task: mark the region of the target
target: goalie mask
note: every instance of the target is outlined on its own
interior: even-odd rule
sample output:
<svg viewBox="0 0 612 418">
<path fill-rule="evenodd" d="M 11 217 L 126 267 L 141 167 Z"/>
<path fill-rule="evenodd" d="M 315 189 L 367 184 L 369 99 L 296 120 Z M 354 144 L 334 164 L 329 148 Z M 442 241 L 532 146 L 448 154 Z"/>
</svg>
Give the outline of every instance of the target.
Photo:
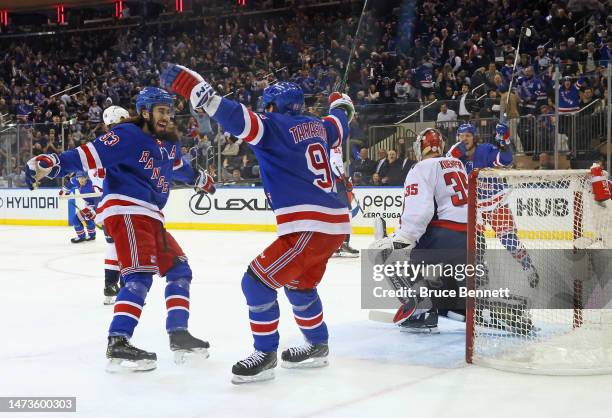
<svg viewBox="0 0 612 418">
<path fill-rule="evenodd" d="M 443 154 L 445 144 L 441 134 L 437 129 L 431 128 L 427 128 L 418 135 L 413 145 L 415 154 L 417 161 L 421 161 L 423 157 L 433 152 L 437 153 L 441 155 Z"/>
</svg>

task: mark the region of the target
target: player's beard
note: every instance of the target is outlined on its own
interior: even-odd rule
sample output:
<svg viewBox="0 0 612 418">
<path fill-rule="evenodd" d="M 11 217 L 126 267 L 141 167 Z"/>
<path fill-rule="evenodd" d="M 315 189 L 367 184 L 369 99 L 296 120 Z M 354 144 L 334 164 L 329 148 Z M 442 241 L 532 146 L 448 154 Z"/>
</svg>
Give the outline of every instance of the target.
<svg viewBox="0 0 612 418">
<path fill-rule="evenodd" d="M 168 121 L 166 128 L 162 130 L 157 127 L 157 122 L 151 119 L 146 120 L 146 125 L 149 131 L 152 135 L 158 139 L 163 140 L 174 142 L 178 141 L 179 137 L 176 127 L 172 121 Z"/>
</svg>

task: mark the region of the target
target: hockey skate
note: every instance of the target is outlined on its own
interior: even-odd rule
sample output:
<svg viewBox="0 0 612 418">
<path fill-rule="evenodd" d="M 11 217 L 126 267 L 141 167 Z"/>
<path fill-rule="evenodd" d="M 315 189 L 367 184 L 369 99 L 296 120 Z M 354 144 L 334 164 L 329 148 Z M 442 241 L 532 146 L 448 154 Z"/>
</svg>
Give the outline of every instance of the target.
<svg viewBox="0 0 612 418">
<path fill-rule="evenodd" d="M 104 292 L 104 305 L 113 305 L 115 302 L 116 297 L 119 291 L 119 285 L 116 283 L 108 285 L 105 285 Z"/>
<path fill-rule="evenodd" d="M 144 351 L 133 346 L 125 336 L 110 336 L 108 342 L 106 357 L 110 360 L 105 370 L 112 373 L 139 371 L 149 371 L 156 369 L 156 362 L 157 358 L 156 353 Z"/>
<path fill-rule="evenodd" d="M 437 325 L 438 323 L 438 312 L 434 309 L 429 310 L 429 311 L 409 318 L 405 321 L 399 324 L 401 331 L 416 333 L 423 333 L 438 334 L 439 332 Z"/>
<path fill-rule="evenodd" d="M 235 364 L 232 368 L 233 377 L 231 383 L 236 384 L 250 383 L 269 380 L 274 379 L 274 369 L 277 364 L 277 352 L 270 352 L 266 353 L 256 350 L 251 355 Z"/>
<path fill-rule="evenodd" d="M 174 362 L 177 364 L 183 364 L 193 357 L 198 357 L 202 359 L 205 359 L 209 357 L 208 349 L 210 346 L 208 342 L 194 337 L 186 330 L 180 330 L 169 333 L 170 347 L 174 354 Z"/>
<path fill-rule="evenodd" d="M 350 245 L 345 242 L 341 246 L 338 250 L 336 250 L 332 256 L 332 257 L 337 258 L 358 258 L 359 256 L 359 250 L 353 249 L 355 248 L 350 247 Z"/>
<path fill-rule="evenodd" d="M 296 347 L 292 347 L 283 351 L 281 356 L 282 360 L 281 367 L 286 368 L 315 368 L 328 366 L 329 363 L 327 357 L 329 353 L 328 344 L 326 343 L 312 344 L 308 342 L 304 344 Z"/>
<path fill-rule="evenodd" d="M 75 244 L 85 242 L 86 240 L 85 236 L 81 236 L 83 237 L 75 237 L 70 239 L 71 243 Z"/>
<path fill-rule="evenodd" d="M 94 235 L 89 235 L 86 239 L 86 241 L 94 241 L 96 238 L 96 234 L 92 234 Z"/>
</svg>

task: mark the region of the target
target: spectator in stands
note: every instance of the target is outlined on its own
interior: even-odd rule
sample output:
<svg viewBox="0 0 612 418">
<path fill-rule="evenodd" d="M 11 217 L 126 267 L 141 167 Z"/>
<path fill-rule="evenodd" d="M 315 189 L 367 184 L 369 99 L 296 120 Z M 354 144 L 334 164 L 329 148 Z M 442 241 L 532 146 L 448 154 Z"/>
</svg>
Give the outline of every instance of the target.
<svg viewBox="0 0 612 418">
<path fill-rule="evenodd" d="M 403 185 L 404 179 L 402 176 L 402 168 L 403 164 L 397 157 L 397 152 L 394 150 L 388 150 L 386 162 L 382 166 L 379 172 L 381 179 L 381 184 L 392 186 L 396 186 Z"/>
<path fill-rule="evenodd" d="M 550 170 L 554 169 L 554 164 L 551 159 L 549 154 L 543 152 L 539 154 L 539 164 L 538 169 L 541 170 Z"/>
<path fill-rule="evenodd" d="M 372 177 L 371 184 L 373 186 L 382 186 L 383 184 L 382 185 L 380 174 L 376 173 L 374 173 Z"/>
<path fill-rule="evenodd" d="M 438 114 L 436 122 L 437 122 L 436 126 L 439 128 L 444 138 L 449 138 L 451 131 L 455 129 L 457 119 L 457 115 L 451 108 L 450 110 L 445 102 L 440 105 L 440 111 Z"/>
<path fill-rule="evenodd" d="M 387 159 L 387 150 L 381 148 L 381 149 L 378 150 L 378 156 L 377 154 L 378 159 L 376 163 L 375 173 L 380 173 L 382 166 L 386 163 Z"/>
<path fill-rule="evenodd" d="M 355 176 L 355 173 L 359 173 L 367 181 L 375 173 L 377 164 L 369 158 L 368 153 L 368 149 L 364 147 L 360 149 L 359 158 L 353 161 L 350 167 L 350 171 L 351 175 Z"/>
<path fill-rule="evenodd" d="M 369 104 L 378 104 L 380 101 L 380 93 L 377 89 L 376 85 L 374 84 L 370 84 L 369 86 L 367 100 Z"/>
<path fill-rule="evenodd" d="M 464 83 L 461 87 L 461 95 L 459 101 L 459 108 L 458 119 L 464 121 L 469 120 L 471 116 L 471 112 L 469 110 L 467 106 L 470 99 L 469 90 L 469 85 Z"/>
</svg>

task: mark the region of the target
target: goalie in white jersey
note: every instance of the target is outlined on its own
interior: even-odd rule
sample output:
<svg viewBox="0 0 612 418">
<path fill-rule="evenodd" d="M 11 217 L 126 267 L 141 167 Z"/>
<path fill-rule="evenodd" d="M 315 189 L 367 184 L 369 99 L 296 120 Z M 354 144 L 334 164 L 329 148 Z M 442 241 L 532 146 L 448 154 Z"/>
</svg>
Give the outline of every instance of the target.
<svg viewBox="0 0 612 418">
<path fill-rule="evenodd" d="M 387 264 L 393 256 L 393 250 L 404 250 L 400 253 L 404 258 L 408 249 L 411 264 L 437 265 L 442 263 L 444 267 L 462 265 L 466 263 L 467 231 L 467 175 L 461 161 L 452 157 L 443 157 L 444 143 L 442 136 L 438 130 L 429 128 L 420 133 L 414 144 L 415 153 L 418 161 L 407 175 L 404 186 L 404 205 L 399 227 L 393 235 L 376 241 L 371 245 L 369 249 L 386 250 L 390 254 L 386 260 Z M 449 309 L 462 316 L 464 306 L 462 300 L 458 298 L 441 301 L 434 298 L 399 298 L 403 305 L 395 315 L 394 322 L 407 330 L 421 332 L 437 332 L 438 313 L 437 306 L 446 308 L 443 313 L 448 313 Z M 444 277 L 411 278 L 395 276 L 389 279 L 394 288 L 441 288 L 458 290 L 459 286 L 456 277 Z"/>
</svg>

